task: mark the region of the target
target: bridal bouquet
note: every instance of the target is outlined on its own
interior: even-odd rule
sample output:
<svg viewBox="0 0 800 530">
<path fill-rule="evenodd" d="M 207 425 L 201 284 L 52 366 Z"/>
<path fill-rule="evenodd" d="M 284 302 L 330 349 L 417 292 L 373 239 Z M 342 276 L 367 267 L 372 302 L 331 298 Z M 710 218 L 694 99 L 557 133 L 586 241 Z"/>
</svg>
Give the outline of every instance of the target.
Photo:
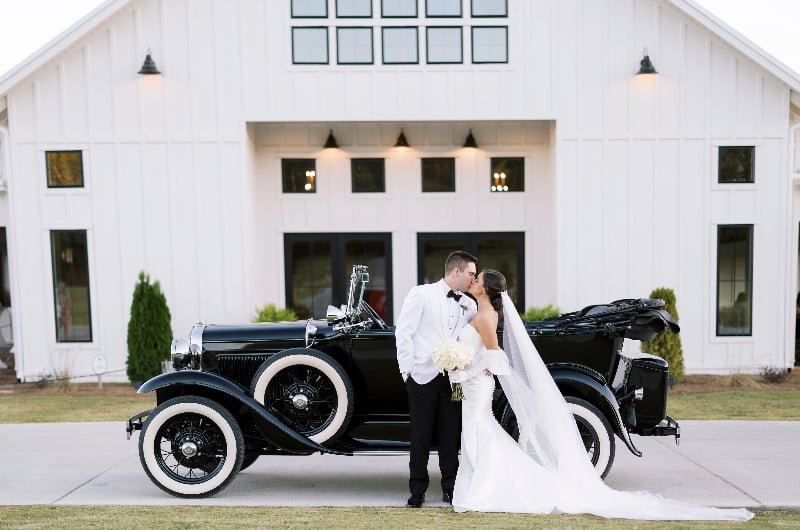
<svg viewBox="0 0 800 530">
<path fill-rule="evenodd" d="M 465 368 L 472 362 L 475 352 L 473 347 L 467 343 L 457 341 L 453 339 L 448 339 L 434 347 L 432 354 L 433 366 L 442 373 L 446 371 L 460 370 Z M 460 382 L 453 385 L 453 393 L 452 397 L 453 401 L 460 401 L 463 395 Z"/>
</svg>

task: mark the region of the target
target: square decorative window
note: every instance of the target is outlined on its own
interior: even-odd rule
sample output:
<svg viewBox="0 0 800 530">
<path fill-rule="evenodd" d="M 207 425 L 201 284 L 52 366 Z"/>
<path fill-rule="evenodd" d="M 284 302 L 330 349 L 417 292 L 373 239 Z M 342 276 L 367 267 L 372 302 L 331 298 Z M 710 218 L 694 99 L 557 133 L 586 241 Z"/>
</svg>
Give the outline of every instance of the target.
<svg viewBox="0 0 800 530">
<path fill-rule="evenodd" d="M 751 146 L 720 146 L 718 156 L 718 183 L 754 183 L 755 147 Z"/>
<path fill-rule="evenodd" d="M 422 192 L 455 192 L 455 158 L 421 158 Z"/>
<path fill-rule="evenodd" d="M 372 0 L 336 0 L 336 16 L 339 18 L 367 18 L 372 17 Z"/>
<path fill-rule="evenodd" d="M 472 27 L 472 63 L 508 63 L 508 30 L 506 26 L 486 27 Z"/>
<path fill-rule="evenodd" d="M 524 158 L 520 157 L 508 157 L 504 158 L 491 158 L 490 188 L 492 192 L 519 192 L 524 191 Z"/>
<path fill-rule="evenodd" d="M 418 27 L 384 27 L 382 30 L 383 52 L 383 64 L 418 64 L 419 60 L 418 39 Z"/>
<path fill-rule="evenodd" d="M 291 16 L 294 18 L 327 18 L 327 0 L 291 0 Z"/>
<path fill-rule="evenodd" d="M 53 271 L 53 291 L 57 342 L 92 342 L 92 335 L 87 240 L 86 230 L 54 230 L 50 232 L 51 246 L 51 255 Z"/>
<path fill-rule="evenodd" d="M 374 60 L 373 53 L 373 28 L 369 27 L 339 27 L 337 30 L 337 60 L 338 64 L 373 64 Z"/>
<path fill-rule="evenodd" d="M 417 0 L 381 0 L 381 15 L 385 18 L 416 18 L 418 14 Z"/>
<path fill-rule="evenodd" d="M 753 252 L 753 225 L 719 225 L 717 236 L 717 336 L 752 336 Z"/>
<path fill-rule="evenodd" d="M 360 158 L 351 160 L 351 169 L 352 193 L 380 193 L 385 192 L 385 164 L 383 158 Z"/>
<path fill-rule="evenodd" d="M 432 64 L 442 64 L 463 63 L 462 27 L 427 27 L 427 63 Z"/>
<path fill-rule="evenodd" d="M 316 193 L 316 178 L 315 159 L 282 159 L 282 188 L 284 193 Z"/>
<path fill-rule="evenodd" d="M 328 29 L 325 27 L 292 27 L 292 59 L 294 64 L 328 64 L 329 60 L 328 51 Z"/>
<path fill-rule="evenodd" d="M 46 151 L 46 160 L 47 182 L 48 188 L 57 188 L 80 187 L 84 187 L 84 180 L 82 156 L 82 151 Z"/>
<path fill-rule="evenodd" d="M 507 17 L 508 13 L 507 0 L 471 0 L 471 11 L 472 17 Z"/>
<path fill-rule="evenodd" d="M 462 0 L 426 0 L 426 17 L 462 17 Z"/>
</svg>

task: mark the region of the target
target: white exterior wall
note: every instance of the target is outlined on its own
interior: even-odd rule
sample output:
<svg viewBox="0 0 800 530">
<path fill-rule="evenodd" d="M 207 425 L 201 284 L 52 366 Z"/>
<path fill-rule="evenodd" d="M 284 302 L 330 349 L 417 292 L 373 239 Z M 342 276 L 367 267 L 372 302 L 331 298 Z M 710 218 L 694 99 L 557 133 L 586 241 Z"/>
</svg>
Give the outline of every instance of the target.
<svg viewBox="0 0 800 530">
<path fill-rule="evenodd" d="M 376 0 L 371 20 L 338 20 L 331 0 L 328 20 L 291 20 L 288 0 L 136 0 L 108 2 L 113 13 L 6 91 L 11 153 L 8 232 L 18 376 L 29 379 L 50 370 L 90 373 L 93 356 L 105 355 L 109 369 L 124 369 L 126 328 L 132 292 L 140 269 L 162 282 L 178 337 L 195 321 L 247 321 L 258 304 L 283 301 L 283 232 L 388 231 L 393 235 L 395 315 L 408 288 L 415 283 L 417 231 L 526 231 L 527 305 L 554 303 L 565 311 L 618 298 L 647 296 L 654 287 L 673 287 L 677 296 L 686 366 L 689 372 L 755 371 L 763 365 L 790 366 L 794 357 L 791 339 L 796 262 L 788 164 L 790 87 L 760 65 L 665 0 L 509 0 L 509 65 L 381 65 L 379 31 L 375 32 L 375 66 L 336 66 L 334 32 L 329 36 L 331 65 L 291 65 L 291 25 L 443 25 L 443 19 L 417 19 L 380 19 L 380 2 Z M 755 225 L 753 337 L 715 337 L 716 224 L 749 222 Z M 49 230 L 86 229 L 88 233 L 93 329 L 93 343 L 56 343 Z M 716 185 L 717 145 L 756 145 L 756 184 Z M 45 150 L 83 149 L 86 188 L 50 190 L 45 186 Z M 526 192 L 493 197 L 486 188 L 490 156 L 526 156 Z M 280 157 L 317 157 L 319 190 L 312 196 L 283 195 L 280 186 Z M 419 156 L 456 156 L 456 193 L 442 196 L 419 193 Z M 387 161 L 386 194 L 349 194 L 349 157 L 382 155 Z M 643 46 L 647 47 L 660 75 L 634 79 Z M 136 76 L 148 47 L 163 76 Z M 506 24 L 493 19 L 470 21 L 467 2 L 463 18 L 447 25 Z M 470 126 L 481 148 L 476 151 L 458 148 Z M 413 147 L 411 151 L 391 149 L 401 126 Z M 330 127 L 344 149 L 321 150 Z M 453 219 L 452 203 L 471 215 Z M 469 58 L 469 31 L 464 31 L 464 55 Z M 421 30 L 420 53 L 424 64 L 424 34 Z"/>
</svg>

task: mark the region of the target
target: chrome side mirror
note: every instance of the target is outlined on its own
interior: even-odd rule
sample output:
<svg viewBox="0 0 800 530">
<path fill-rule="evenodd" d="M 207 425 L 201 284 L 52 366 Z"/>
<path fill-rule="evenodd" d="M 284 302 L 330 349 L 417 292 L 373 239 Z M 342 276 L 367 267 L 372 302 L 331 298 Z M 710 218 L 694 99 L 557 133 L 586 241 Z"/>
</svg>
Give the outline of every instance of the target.
<svg viewBox="0 0 800 530">
<path fill-rule="evenodd" d="M 311 346 L 313 342 L 312 339 L 316 335 L 318 330 L 316 326 L 313 324 L 311 318 L 306 322 L 305 339 L 305 345 L 307 348 Z"/>
</svg>

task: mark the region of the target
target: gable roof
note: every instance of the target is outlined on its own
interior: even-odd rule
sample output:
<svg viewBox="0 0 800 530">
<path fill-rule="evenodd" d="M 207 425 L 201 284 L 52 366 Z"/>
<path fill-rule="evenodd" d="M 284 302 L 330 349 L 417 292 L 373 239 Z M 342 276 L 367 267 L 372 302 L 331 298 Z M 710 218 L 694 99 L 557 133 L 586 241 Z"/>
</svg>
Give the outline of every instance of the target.
<svg viewBox="0 0 800 530">
<path fill-rule="evenodd" d="M 0 97 L 4 96 L 9 90 L 54 57 L 63 51 L 133 0 L 107 0 L 85 16 L 66 29 L 6 73 L 0 73 Z"/>
<path fill-rule="evenodd" d="M 692 0 L 663 0 L 691 18 L 763 68 L 790 87 L 793 92 L 791 101 L 800 107 L 800 75 L 711 13 Z M 107 19 L 134 0 L 108 0 L 68 28 L 16 66 L 0 77 L 0 99 L 4 96 L 10 89 Z M 0 101 L 0 110 L 5 107 L 5 102 Z"/>
<path fill-rule="evenodd" d="M 735 49 L 749 58 L 786 84 L 795 92 L 800 92 L 800 75 L 713 14 L 692 0 L 666 0 L 679 10 L 713 33 L 717 35 L 725 42 Z"/>
</svg>

